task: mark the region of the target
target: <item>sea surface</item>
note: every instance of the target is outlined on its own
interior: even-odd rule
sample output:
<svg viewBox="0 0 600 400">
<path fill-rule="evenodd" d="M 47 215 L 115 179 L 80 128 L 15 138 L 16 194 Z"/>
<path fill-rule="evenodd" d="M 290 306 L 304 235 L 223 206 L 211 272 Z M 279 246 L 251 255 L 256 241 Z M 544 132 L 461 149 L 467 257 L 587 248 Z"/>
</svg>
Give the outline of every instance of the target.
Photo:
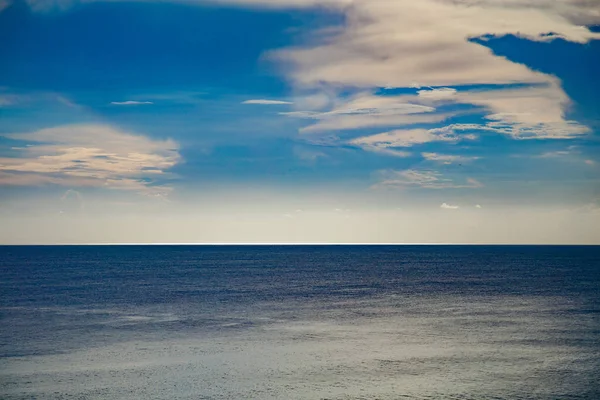
<svg viewBox="0 0 600 400">
<path fill-rule="evenodd" d="M 0 247 L 0 399 L 495 399 L 600 399 L 600 247 L 556 246 L 46 246 Z"/>
</svg>

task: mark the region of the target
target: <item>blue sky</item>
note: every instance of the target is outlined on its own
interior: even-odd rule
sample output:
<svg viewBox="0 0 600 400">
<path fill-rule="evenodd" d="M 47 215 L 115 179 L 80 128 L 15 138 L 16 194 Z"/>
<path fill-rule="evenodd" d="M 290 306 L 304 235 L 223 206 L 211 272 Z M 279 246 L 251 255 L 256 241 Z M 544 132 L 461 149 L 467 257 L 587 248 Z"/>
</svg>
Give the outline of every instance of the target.
<svg viewBox="0 0 600 400">
<path fill-rule="evenodd" d="M 438 0 L 389 2 L 376 0 L 249 0 L 166 2 L 3 1 L 0 5 L 0 210 L 0 241 L 8 243 L 97 242 L 551 242 L 600 243 L 600 150 L 600 78 L 596 70 L 600 62 L 600 9 L 591 2 L 564 1 Z"/>
</svg>

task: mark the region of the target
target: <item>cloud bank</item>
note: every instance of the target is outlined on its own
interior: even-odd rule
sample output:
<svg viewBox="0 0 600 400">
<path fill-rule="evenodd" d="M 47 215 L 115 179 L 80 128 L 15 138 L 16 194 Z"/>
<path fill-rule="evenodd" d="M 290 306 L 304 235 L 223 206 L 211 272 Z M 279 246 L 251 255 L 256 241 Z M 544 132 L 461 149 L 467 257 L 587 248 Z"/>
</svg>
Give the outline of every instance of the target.
<svg viewBox="0 0 600 400">
<path fill-rule="evenodd" d="M 55 184 L 76 187 L 104 187 L 114 189 L 132 190 L 149 195 L 159 195 L 167 193 L 170 189 L 164 186 L 156 185 L 155 180 L 165 174 L 167 170 L 181 161 L 178 151 L 178 144 L 171 140 L 156 140 L 126 132 L 104 125 L 65 125 L 33 132 L 3 135 L 9 138 L 28 142 L 27 147 L 17 148 L 13 157 L 0 157 L 0 184 L 11 185 Z"/>
</svg>

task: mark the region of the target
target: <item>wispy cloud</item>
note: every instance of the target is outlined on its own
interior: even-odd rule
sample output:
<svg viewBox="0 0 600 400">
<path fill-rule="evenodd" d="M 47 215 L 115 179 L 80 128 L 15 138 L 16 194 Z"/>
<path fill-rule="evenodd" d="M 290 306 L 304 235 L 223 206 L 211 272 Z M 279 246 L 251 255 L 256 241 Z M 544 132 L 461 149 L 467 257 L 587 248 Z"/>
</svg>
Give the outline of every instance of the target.
<svg viewBox="0 0 600 400">
<path fill-rule="evenodd" d="M 375 135 L 360 137 L 349 141 L 348 144 L 360 147 L 369 151 L 386 152 L 395 151 L 394 148 L 405 147 L 409 147 L 431 142 L 446 142 L 455 143 L 462 140 L 474 140 L 476 136 L 468 134 L 457 135 L 453 130 L 425 129 L 414 129 L 412 130 L 396 130 Z M 435 153 L 423 153 L 426 154 L 435 155 Z"/>
<path fill-rule="evenodd" d="M 591 129 L 577 122 L 565 119 L 565 111 L 572 103 L 553 77 L 546 85 L 529 86 L 513 89 L 504 89 L 458 92 L 457 97 L 458 101 L 484 107 L 490 113 L 485 117 L 489 121 L 481 128 L 510 136 L 517 139 L 568 139 L 588 133 Z"/>
<path fill-rule="evenodd" d="M 300 89 L 344 92 L 374 88 L 420 88 L 411 103 L 425 105 L 446 102 L 469 105 L 487 110 L 487 121 L 481 128 L 518 139 L 567 139 L 588 133 L 589 129 L 581 124 L 564 118 L 570 102 L 557 79 L 495 54 L 476 41 L 510 34 L 536 41 L 549 41 L 559 37 L 579 44 L 600 38 L 600 33 L 590 31 L 585 24 L 600 23 L 600 10 L 589 1 L 519 0 L 508 1 L 496 0 L 404 0 L 390 1 L 368 0 L 350 2 L 340 0 L 329 3 L 345 14 L 347 23 L 338 30 L 315 38 L 307 45 L 283 49 L 274 53 L 274 59 L 282 61 L 292 82 Z M 381 126 L 400 126 L 412 123 L 441 122 L 436 113 L 428 116 L 401 116 L 369 118 L 354 116 L 339 116 L 332 121 L 321 114 L 303 115 L 319 120 L 302 132 Z M 479 84 L 497 85 L 485 91 L 460 91 L 455 88 Z M 504 84 L 525 83 L 521 88 L 505 89 Z M 314 4 L 308 0 L 304 4 Z"/>
<path fill-rule="evenodd" d="M 312 120 L 316 122 L 300 129 L 301 133 L 311 133 L 335 130 L 343 130 L 389 126 L 401 127 L 407 125 L 427 123 L 438 123 L 456 115 L 457 111 L 438 111 L 434 106 L 441 101 L 454 104 L 469 104 L 473 106 L 472 111 L 487 112 L 484 123 L 472 124 L 453 124 L 438 128 L 438 133 L 462 131 L 466 130 L 491 132 L 517 139 L 568 139 L 586 134 L 591 131 L 587 126 L 565 118 L 565 112 L 570 106 L 571 102 L 554 78 L 548 77 L 546 83 L 519 87 L 499 87 L 483 90 L 460 90 L 444 87 L 419 90 L 416 95 L 382 96 L 367 92 L 359 93 L 347 99 L 338 99 L 335 106 L 327 111 L 293 111 L 280 114 L 287 116 Z"/>
<path fill-rule="evenodd" d="M 588 165 L 595 165 L 595 161 L 590 159 L 586 159 L 584 153 L 583 155 L 581 151 L 578 146 L 569 146 L 564 150 L 560 150 L 545 152 L 541 154 L 532 156 L 535 158 L 544 159 L 559 159 L 563 161 L 573 162 L 580 163 L 582 162 Z M 517 155 L 514 157 L 522 157 L 524 156 Z"/>
<path fill-rule="evenodd" d="M 448 113 L 426 113 L 404 114 L 401 113 L 397 114 L 382 115 L 370 114 L 359 114 L 337 115 L 326 118 L 320 118 L 316 123 L 300 129 L 300 133 L 305 134 L 312 134 L 333 131 L 345 131 L 365 128 L 390 127 L 400 127 L 409 125 L 438 123 L 446 119 L 452 115 Z"/>
<path fill-rule="evenodd" d="M 254 99 L 252 100 L 247 100 L 242 102 L 242 104 L 246 104 L 265 105 L 289 105 L 293 104 L 293 102 L 277 100 L 259 99 Z"/>
<path fill-rule="evenodd" d="M 429 90 L 420 90 L 417 92 L 419 97 L 423 99 L 432 100 L 434 101 L 451 100 L 456 96 L 458 90 L 451 88 L 433 88 Z"/>
<path fill-rule="evenodd" d="M 111 102 L 110 104 L 115 105 L 126 105 L 124 106 L 133 105 L 150 105 L 155 103 L 148 101 L 134 101 L 130 100 L 128 101 L 124 101 L 120 102 L 116 101 Z"/>
<path fill-rule="evenodd" d="M 447 113 L 435 113 L 436 109 L 429 105 L 424 105 L 417 102 L 411 102 L 405 97 L 379 96 L 368 93 L 359 93 L 347 99 L 337 99 L 335 105 L 326 111 L 293 111 L 280 114 L 290 117 L 314 120 L 314 123 L 301 129 L 300 133 L 311 133 L 335 130 L 348 130 L 368 127 L 391 126 L 399 126 L 420 123 L 428 123 L 442 121 L 448 117 Z"/>
<path fill-rule="evenodd" d="M 21 185 L 54 184 L 81 187 L 89 186 L 138 191 L 145 194 L 154 195 L 169 192 L 169 188 L 155 185 L 155 180 L 180 161 L 177 143 L 171 140 L 155 140 L 142 136 L 121 131 L 106 125 L 68 125 L 45 129 L 29 133 L 3 135 L 10 138 L 30 142 L 29 146 L 15 153 L 13 157 L 0 157 L 0 184 L 9 185 Z"/>
<path fill-rule="evenodd" d="M 82 110 L 85 108 L 62 94 L 54 92 L 38 91 L 8 91 L 8 88 L 0 88 L 0 107 L 28 107 L 43 105 L 47 107 L 50 106 L 54 106 L 58 103 L 73 109 Z"/>
<path fill-rule="evenodd" d="M 418 187 L 428 189 L 449 189 L 472 188 L 479 188 L 483 186 L 480 182 L 472 178 L 467 178 L 462 182 L 458 182 L 454 179 L 444 177 L 440 172 L 428 170 L 416 170 L 411 169 L 402 171 L 390 170 L 380 171 L 380 175 L 383 179 L 372 187 L 375 188 L 403 188 Z"/>
<path fill-rule="evenodd" d="M 444 164 L 461 163 L 467 163 L 478 159 L 481 157 L 469 156 L 464 156 L 450 155 L 431 152 L 424 152 L 420 154 L 427 160 L 444 163 Z"/>
<path fill-rule="evenodd" d="M 456 205 L 452 205 L 445 203 L 444 203 L 440 205 L 440 208 L 450 210 L 455 210 L 460 208 L 460 207 Z"/>
<path fill-rule="evenodd" d="M 482 46 L 468 40 L 472 38 L 513 34 L 533 40 L 548 41 L 558 36 L 566 40 L 583 43 L 600 35 L 589 30 L 579 20 L 600 22 L 600 15 L 592 2 L 543 0 L 533 3 L 527 0 L 504 1 L 500 0 L 423 0 L 419 1 L 405 0 L 392 1 L 364 0 L 351 2 L 352 7 L 347 7 L 348 1 L 331 1 L 345 13 L 348 23 L 341 29 L 308 46 L 282 50 L 275 55 L 290 65 L 290 74 L 298 85 L 313 86 L 326 84 L 355 87 L 410 87 L 415 81 L 424 86 L 441 86 L 480 83 L 500 84 L 518 82 L 544 82 L 548 76 L 531 70 L 524 66 L 495 55 Z M 556 32 L 555 37 L 548 37 L 547 32 Z"/>
<path fill-rule="evenodd" d="M 570 151 L 565 151 L 567 150 L 563 151 L 559 151 L 547 152 L 541 154 L 536 157 L 540 158 L 553 158 L 567 156 L 574 154 Z"/>
<path fill-rule="evenodd" d="M 370 145 L 361 146 L 361 148 L 366 151 L 392 156 L 404 158 L 409 157 L 413 154 L 407 151 L 390 148 L 384 146 Z"/>
</svg>

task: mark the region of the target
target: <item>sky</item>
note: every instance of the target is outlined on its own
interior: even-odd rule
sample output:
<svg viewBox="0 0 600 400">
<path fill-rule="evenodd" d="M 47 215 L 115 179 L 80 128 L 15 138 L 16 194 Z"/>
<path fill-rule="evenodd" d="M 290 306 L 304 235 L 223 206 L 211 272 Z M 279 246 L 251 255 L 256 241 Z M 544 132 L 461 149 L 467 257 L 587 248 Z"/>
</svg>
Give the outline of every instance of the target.
<svg viewBox="0 0 600 400">
<path fill-rule="evenodd" d="M 596 0 L 212 0 L 148 1 L 0 0 L 0 244 L 98 243 L 435 243 L 600 244 L 600 3 Z"/>
</svg>

